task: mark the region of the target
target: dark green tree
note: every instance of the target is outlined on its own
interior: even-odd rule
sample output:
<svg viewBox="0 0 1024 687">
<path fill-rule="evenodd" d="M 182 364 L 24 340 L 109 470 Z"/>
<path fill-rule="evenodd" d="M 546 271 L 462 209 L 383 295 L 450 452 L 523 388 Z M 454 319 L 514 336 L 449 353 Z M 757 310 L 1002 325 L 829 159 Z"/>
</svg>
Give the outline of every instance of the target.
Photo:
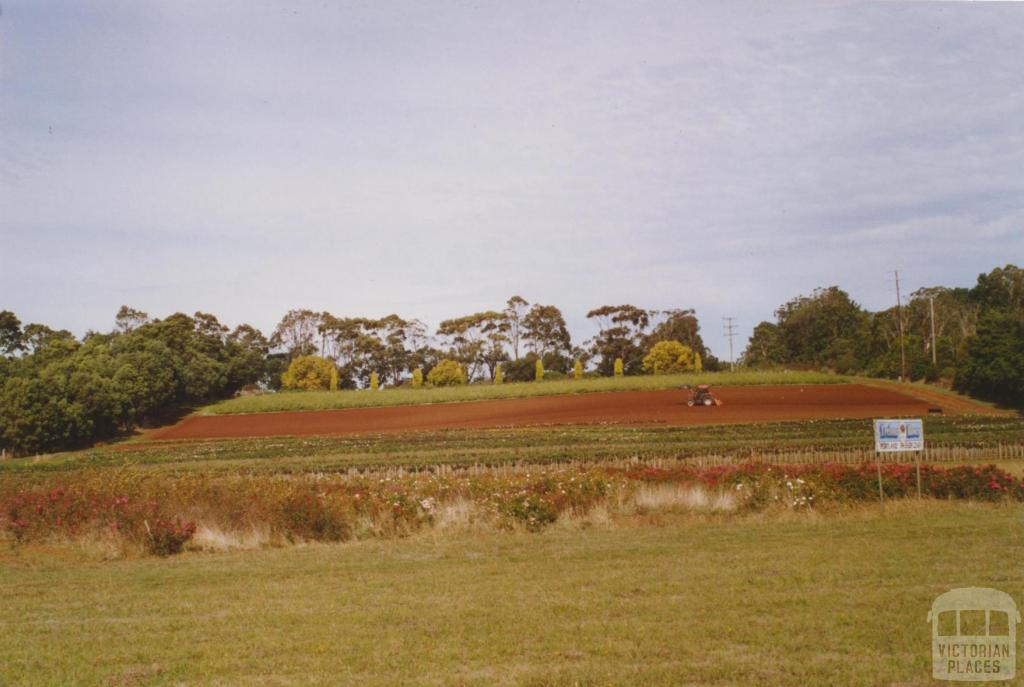
<svg viewBox="0 0 1024 687">
<path fill-rule="evenodd" d="M 978 397 L 1003 403 L 1024 409 L 1024 316 L 1005 307 L 988 311 L 979 322 L 977 333 L 969 339 L 966 345 L 966 354 L 957 370 L 955 385 L 957 389 Z"/>
<path fill-rule="evenodd" d="M 12 355 L 23 350 L 21 323 L 14 313 L 8 310 L 0 311 L 0 354 L 5 355 Z"/>
<path fill-rule="evenodd" d="M 744 364 L 755 367 L 761 367 L 785 364 L 788 360 L 788 353 L 782 342 L 778 325 L 771 322 L 765 321 L 758 324 L 754 329 L 745 351 L 741 357 Z"/>
</svg>

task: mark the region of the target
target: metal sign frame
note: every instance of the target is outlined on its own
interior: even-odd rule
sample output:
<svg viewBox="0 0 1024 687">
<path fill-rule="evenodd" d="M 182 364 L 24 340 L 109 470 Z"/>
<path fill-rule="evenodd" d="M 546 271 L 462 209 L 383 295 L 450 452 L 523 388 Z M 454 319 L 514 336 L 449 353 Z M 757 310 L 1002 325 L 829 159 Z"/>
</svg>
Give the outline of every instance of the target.
<svg viewBox="0 0 1024 687">
<path fill-rule="evenodd" d="M 904 453 L 911 452 L 915 453 L 916 471 L 916 482 L 918 498 L 922 498 L 921 469 L 921 455 L 925 449 L 923 419 L 918 418 L 874 419 L 874 434 L 879 496 L 880 502 L 884 502 L 884 492 L 881 465 L 883 453 Z"/>
</svg>

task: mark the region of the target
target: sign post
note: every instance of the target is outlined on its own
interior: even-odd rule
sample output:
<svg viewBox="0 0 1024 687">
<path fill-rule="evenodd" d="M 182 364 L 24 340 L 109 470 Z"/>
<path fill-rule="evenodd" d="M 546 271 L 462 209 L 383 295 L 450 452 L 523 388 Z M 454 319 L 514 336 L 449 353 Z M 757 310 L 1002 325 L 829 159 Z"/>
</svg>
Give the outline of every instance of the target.
<svg viewBox="0 0 1024 687">
<path fill-rule="evenodd" d="M 880 503 L 884 503 L 884 497 L 883 482 L 881 470 L 881 453 L 876 453 L 876 466 L 877 472 L 879 493 Z"/>
<path fill-rule="evenodd" d="M 874 424 L 875 452 L 879 459 L 877 463 L 880 499 L 884 499 L 880 463 L 880 457 L 882 453 L 893 452 L 897 453 L 912 452 L 916 453 L 916 476 L 918 497 L 922 498 L 920 455 L 924 448 L 923 420 L 919 419 L 875 419 Z"/>
</svg>

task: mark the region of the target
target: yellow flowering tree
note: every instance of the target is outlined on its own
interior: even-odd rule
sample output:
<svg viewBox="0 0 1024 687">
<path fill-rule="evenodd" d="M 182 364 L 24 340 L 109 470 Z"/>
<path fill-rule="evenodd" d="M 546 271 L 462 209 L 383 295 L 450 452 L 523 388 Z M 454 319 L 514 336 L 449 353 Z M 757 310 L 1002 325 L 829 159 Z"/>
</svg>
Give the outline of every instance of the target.
<svg viewBox="0 0 1024 687">
<path fill-rule="evenodd" d="M 427 380 L 430 385 L 437 387 L 463 385 L 465 382 L 465 374 L 463 369 L 457 361 L 446 359 L 441 361 L 431 369 L 427 376 Z"/>
<path fill-rule="evenodd" d="M 543 380 L 544 376 L 544 368 L 543 363 L 541 359 L 537 359 L 535 365 L 535 381 L 539 382 Z"/>
<path fill-rule="evenodd" d="M 307 390 L 311 391 L 320 390 L 329 390 L 331 386 L 332 374 L 337 374 L 334 364 L 325 358 L 309 355 L 311 356 L 299 356 L 292 360 L 288 368 L 282 375 L 282 386 L 286 389 Z"/>
<path fill-rule="evenodd" d="M 695 370 L 695 361 L 693 349 L 677 341 L 661 341 L 654 345 L 643 361 L 643 371 L 652 374 L 669 374 L 686 372 Z"/>
</svg>

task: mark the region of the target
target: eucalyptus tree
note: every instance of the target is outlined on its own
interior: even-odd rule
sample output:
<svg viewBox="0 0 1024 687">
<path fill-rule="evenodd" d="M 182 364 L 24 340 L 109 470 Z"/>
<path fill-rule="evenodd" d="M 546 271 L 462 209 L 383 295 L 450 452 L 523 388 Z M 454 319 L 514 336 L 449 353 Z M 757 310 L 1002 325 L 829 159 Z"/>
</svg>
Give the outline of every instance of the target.
<svg viewBox="0 0 1024 687">
<path fill-rule="evenodd" d="M 646 331 L 650 323 L 650 312 L 633 305 L 626 304 L 614 306 L 608 305 L 591 310 L 586 315 L 588 319 L 596 319 L 600 328 L 598 334 L 590 340 L 591 354 L 599 358 L 598 370 L 601 374 L 611 376 L 614 371 L 614 362 L 616 358 L 622 358 L 625 374 L 639 374 L 642 370 L 642 360 L 645 353 L 643 345 Z"/>
</svg>

